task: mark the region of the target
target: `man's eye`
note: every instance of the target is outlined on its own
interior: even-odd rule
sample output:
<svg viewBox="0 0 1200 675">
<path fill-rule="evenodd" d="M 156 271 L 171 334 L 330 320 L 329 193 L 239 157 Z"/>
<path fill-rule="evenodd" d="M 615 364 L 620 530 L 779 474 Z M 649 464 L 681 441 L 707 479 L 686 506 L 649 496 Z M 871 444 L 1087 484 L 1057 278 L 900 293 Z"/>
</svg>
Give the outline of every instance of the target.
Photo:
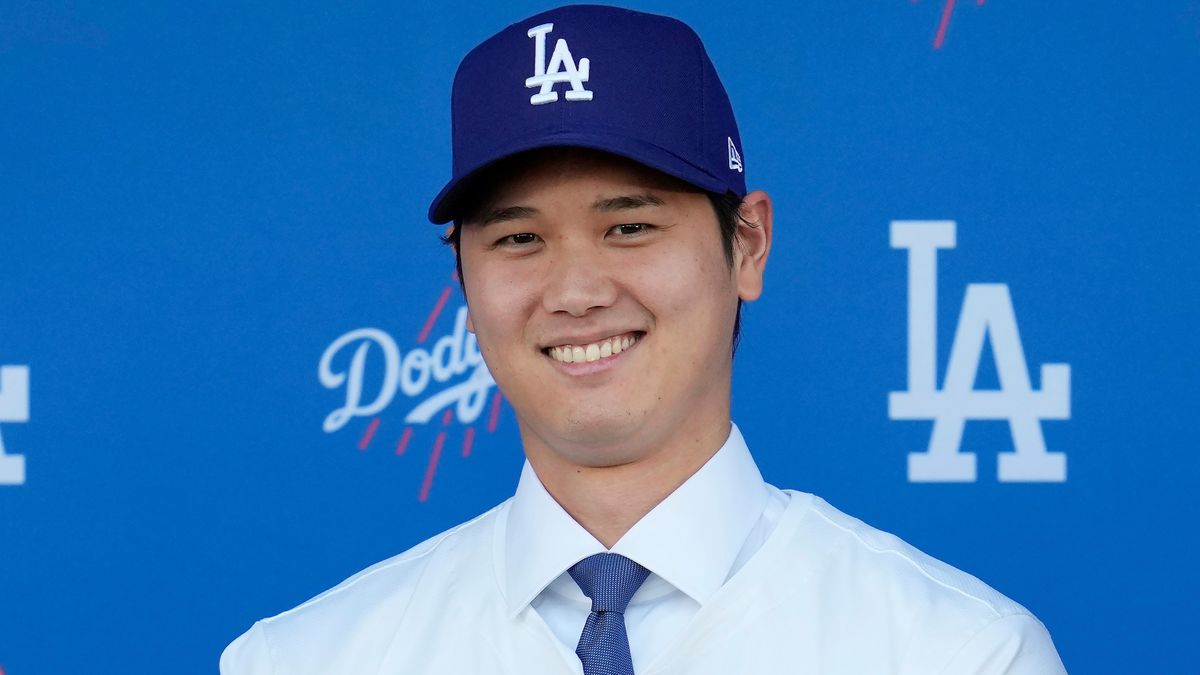
<svg viewBox="0 0 1200 675">
<path fill-rule="evenodd" d="M 645 223 L 625 223 L 613 227 L 611 231 L 616 234 L 624 236 L 635 236 L 647 231 L 653 226 Z"/>
<path fill-rule="evenodd" d="M 537 235 L 530 233 L 515 233 L 517 234 L 508 235 L 497 241 L 497 245 L 504 246 L 522 246 L 531 244 L 537 242 Z"/>
</svg>

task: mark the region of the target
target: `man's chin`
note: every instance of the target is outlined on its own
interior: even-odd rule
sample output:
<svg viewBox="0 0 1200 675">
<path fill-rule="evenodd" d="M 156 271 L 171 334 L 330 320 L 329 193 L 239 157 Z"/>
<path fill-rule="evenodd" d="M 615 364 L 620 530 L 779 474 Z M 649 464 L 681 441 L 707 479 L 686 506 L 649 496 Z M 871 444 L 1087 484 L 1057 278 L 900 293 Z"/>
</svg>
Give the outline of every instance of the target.
<svg viewBox="0 0 1200 675">
<path fill-rule="evenodd" d="M 643 452 L 644 438 L 640 432 L 640 416 L 631 414 L 626 410 L 618 414 L 570 418 L 566 426 L 558 430 L 556 442 L 558 453 L 581 467 L 602 468 L 623 465 L 637 460 Z M 642 439 L 643 443 L 634 443 L 638 439 Z"/>
</svg>

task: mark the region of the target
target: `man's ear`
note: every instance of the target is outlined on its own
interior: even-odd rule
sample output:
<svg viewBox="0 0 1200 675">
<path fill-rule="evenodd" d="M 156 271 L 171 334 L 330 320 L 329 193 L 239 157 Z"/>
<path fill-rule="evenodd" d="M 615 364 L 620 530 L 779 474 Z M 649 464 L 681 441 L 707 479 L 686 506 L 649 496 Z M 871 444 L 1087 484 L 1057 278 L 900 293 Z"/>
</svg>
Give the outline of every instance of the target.
<svg viewBox="0 0 1200 675">
<path fill-rule="evenodd" d="M 746 195 L 740 208 L 739 219 L 734 240 L 734 271 L 739 297 L 746 301 L 756 300 L 762 293 L 764 271 L 768 257 L 772 240 L 772 224 L 773 212 L 771 199 L 767 193 L 759 189 Z"/>
</svg>

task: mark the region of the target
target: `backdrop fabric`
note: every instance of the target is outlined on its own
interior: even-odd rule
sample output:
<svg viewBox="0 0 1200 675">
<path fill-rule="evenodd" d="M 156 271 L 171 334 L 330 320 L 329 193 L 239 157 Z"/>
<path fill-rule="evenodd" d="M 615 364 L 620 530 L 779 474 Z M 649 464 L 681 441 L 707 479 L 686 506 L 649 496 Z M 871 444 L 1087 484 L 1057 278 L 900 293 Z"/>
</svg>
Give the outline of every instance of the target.
<svg viewBox="0 0 1200 675">
<path fill-rule="evenodd" d="M 480 40 L 551 3 L 113 3 L 48 1 L 0 4 L 0 673 L 213 673 L 221 649 L 257 619 L 283 610 L 511 496 L 523 461 L 514 415 L 479 359 L 449 252 L 423 214 L 450 172 L 449 87 L 459 59 Z M 762 300 L 746 306 L 735 367 L 733 415 L 770 483 L 806 491 L 984 580 L 1043 619 L 1072 673 L 1187 672 L 1195 665 L 1186 638 L 1196 633 L 1197 411 L 1197 259 L 1200 255 L 1200 2 L 1047 3 L 953 0 L 758 3 L 660 0 L 630 6 L 683 18 L 703 37 L 738 114 L 747 184 L 775 198 L 775 239 Z M 655 45 L 645 45 L 645 68 L 654 68 Z"/>
</svg>

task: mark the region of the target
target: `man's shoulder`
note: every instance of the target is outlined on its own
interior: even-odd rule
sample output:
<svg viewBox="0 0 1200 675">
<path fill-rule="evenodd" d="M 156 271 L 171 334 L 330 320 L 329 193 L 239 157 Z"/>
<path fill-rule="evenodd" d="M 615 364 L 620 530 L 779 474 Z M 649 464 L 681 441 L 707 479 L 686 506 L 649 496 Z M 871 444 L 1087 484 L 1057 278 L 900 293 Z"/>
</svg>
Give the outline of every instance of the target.
<svg viewBox="0 0 1200 675">
<path fill-rule="evenodd" d="M 896 536 L 862 522 L 815 496 L 792 492 L 792 500 L 802 505 L 802 513 L 788 541 L 789 572 L 806 578 L 788 586 L 798 599 L 812 598 L 805 606 L 831 620 L 855 626 L 856 634 L 875 634 L 878 644 L 889 643 L 899 659 L 943 668 L 949 653 L 972 656 L 997 644 L 1022 643 L 1024 652 L 1047 653 L 1046 663 L 1058 663 L 1044 627 L 1027 609 L 975 577 L 921 551 Z"/>
<path fill-rule="evenodd" d="M 357 605 L 364 602 L 378 602 L 384 596 L 380 593 L 385 590 L 387 595 L 404 595 L 410 593 L 418 582 L 435 572 L 440 576 L 453 576 L 455 570 L 464 566 L 475 566 L 491 563 L 489 547 L 496 515 L 505 506 L 506 502 L 476 517 L 437 534 L 401 553 L 364 569 L 306 602 L 266 621 L 271 622 L 302 614 L 318 614 L 327 606 L 343 603 Z"/>
<path fill-rule="evenodd" d="M 993 617 L 1029 613 L 1024 607 L 995 590 L 977 578 L 927 554 L 891 533 L 878 529 L 840 510 L 818 497 L 801 493 L 792 493 L 808 502 L 801 527 L 796 533 L 809 547 L 817 542 L 821 557 L 820 565 L 828 571 L 835 569 L 854 571 L 858 579 L 902 589 L 906 587 L 924 594 L 943 596 L 959 605 Z"/>
<path fill-rule="evenodd" d="M 257 669 L 241 669 L 234 664 L 264 661 L 278 665 L 277 656 L 303 660 L 305 653 L 319 663 L 324 655 L 338 653 L 349 640 L 365 651 L 383 650 L 407 615 L 428 598 L 442 597 L 451 584 L 461 585 L 463 580 L 478 579 L 482 583 L 493 575 L 483 573 L 493 562 L 491 545 L 497 516 L 507 507 L 507 501 L 475 518 L 440 533 L 399 554 L 366 568 L 298 606 L 258 622 L 228 647 L 221 659 L 222 673 L 261 672 Z"/>
</svg>

